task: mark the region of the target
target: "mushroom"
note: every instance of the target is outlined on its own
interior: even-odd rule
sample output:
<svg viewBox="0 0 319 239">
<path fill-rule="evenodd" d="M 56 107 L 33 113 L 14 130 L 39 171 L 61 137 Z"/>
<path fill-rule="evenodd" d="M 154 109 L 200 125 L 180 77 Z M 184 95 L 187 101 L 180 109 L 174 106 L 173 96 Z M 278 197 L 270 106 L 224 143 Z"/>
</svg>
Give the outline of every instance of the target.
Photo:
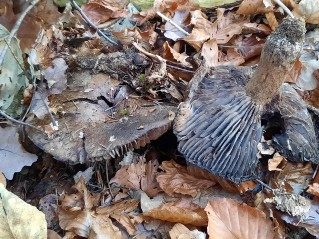
<svg viewBox="0 0 319 239">
<path fill-rule="evenodd" d="M 302 162 L 306 161 L 318 163 L 318 155 L 317 142 L 313 124 L 304 102 L 290 85 L 283 83 L 285 74 L 291 69 L 296 59 L 300 56 L 303 45 L 305 32 L 305 22 L 301 19 L 285 18 L 278 28 L 268 37 L 262 52 L 260 62 L 256 70 L 249 67 L 219 66 L 209 69 L 203 68 L 196 73 L 191 81 L 188 98 L 184 103 L 180 104 L 174 124 L 174 131 L 179 142 L 178 148 L 189 163 L 194 164 L 224 178 L 228 179 L 236 183 L 253 179 L 257 177 L 256 169 L 258 162 L 257 154 L 258 152 L 257 145 L 261 140 L 263 133 L 261 118 L 270 113 L 279 112 L 284 122 L 283 132 L 273 137 L 276 149 L 291 161 Z"/>
<path fill-rule="evenodd" d="M 174 112 L 177 107 L 163 103 L 155 103 L 145 99 L 137 94 L 128 86 L 104 73 L 92 74 L 91 71 L 82 70 L 70 73 L 68 88 L 60 94 L 50 96 L 49 108 L 57 113 L 53 116 L 58 123 L 58 130 L 46 135 L 32 128 L 27 128 L 27 135 L 35 145 L 51 155 L 57 160 L 66 162 L 71 164 L 86 163 L 89 161 L 98 161 L 122 155 L 126 152 L 131 150 L 140 148 L 159 137 L 171 128 Z M 49 125 L 51 121 L 48 115 L 43 119 L 34 118 L 31 122 L 36 125 Z"/>
</svg>

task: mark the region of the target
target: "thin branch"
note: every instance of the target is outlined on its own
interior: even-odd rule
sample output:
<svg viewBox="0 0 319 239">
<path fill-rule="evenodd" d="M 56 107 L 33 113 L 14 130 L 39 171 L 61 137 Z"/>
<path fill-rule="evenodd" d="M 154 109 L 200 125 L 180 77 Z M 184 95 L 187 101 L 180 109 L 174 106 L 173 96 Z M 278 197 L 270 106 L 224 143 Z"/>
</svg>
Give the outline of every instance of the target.
<svg viewBox="0 0 319 239">
<path fill-rule="evenodd" d="M 171 25 L 175 26 L 178 30 L 182 32 L 186 35 L 189 36 L 190 34 L 190 33 L 186 31 L 180 26 L 169 18 L 162 14 L 163 13 L 157 12 L 158 15 L 162 18 L 169 22 Z"/>
<path fill-rule="evenodd" d="M 17 120 L 8 115 L 4 112 L 0 110 L 0 116 L 4 117 L 5 118 L 14 123 L 22 125 L 29 127 L 30 127 L 37 130 L 41 132 L 42 132 L 44 131 L 35 126 L 25 122 Z"/>
<path fill-rule="evenodd" d="M 274 189 L 262 181 L 258 179 L 254 179 L 254 180 L 266 188 L 273 192 L 274 192 Z"/>
<path fill-rule="evenodd" d="M 0 52 L 0 66 L 1 68 L 7 51 L 8 49 L 8 44 L 9 46 L 13 38 L 16 34 L 22 22 L 25 17 L 35 5 L 41 1 L 42 0 L 33 0 L 29 6 L 23 11 L 13 27 L 9 35 L 6 40 L 7 40 L 7 45 L 4 46 L 2 52 Z"/>
<path fill-rule="evenodd" d="M 283 7 L 283 9 L 291 18 L 295 18 L 291 11 L 279 0 L 274 0 L 274 2 L 276 2 L 282 9 Z"/>
<path fill-rule="evenodd" d="M 71 0 L 72 5 L 75 7 L 75 8 L 81 15 L 90 26 L 96 30 L 98 34 L 105 38 L 106 40 L 115 45 L 118 47 L 122 47 L 121 44 L 116 42 L 107 36 L 92 22 L 86 15 L 83 11 L 77 4 L 74 0 Z"/>
</svg>

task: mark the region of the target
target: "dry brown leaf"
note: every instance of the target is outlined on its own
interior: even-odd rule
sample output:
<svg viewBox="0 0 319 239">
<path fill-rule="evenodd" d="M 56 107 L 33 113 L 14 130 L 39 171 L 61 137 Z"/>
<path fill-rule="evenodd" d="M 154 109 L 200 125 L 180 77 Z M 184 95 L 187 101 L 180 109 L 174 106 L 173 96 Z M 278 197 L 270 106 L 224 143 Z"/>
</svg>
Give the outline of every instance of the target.
<svg viewBox="0 0 319 239">
<path fill-rule="evenodd" d="M 196 230 L 190 230 L 185 226 L 182 224 L 178 223 L 174 225 L 174 227 L 170 230 L 169 234 L 171 239 L 199 239 L 206 238 L 206 237 L 205 233 L 199 231 L 195 229 Z"/>
<path fill-rule="evenodd" d="M 273 31 L 277 28 L 278 24 L 279 25 L 277 20 L 273 12 L 268 12 L 270 13 L 265 13 L 265 15 L 269 25 Z"/>
<path fill-rule="evenodd" d="M 183 66 L 192 66 L 186 60 L 189 56 L 185 53 L 180 53 L 178 52 L 170 46 L 168 42 L 166 41 L 163 46 L 163 57 L 168 60 L 172 61 L 176 61 L 182 63 Z"/>
<path fill-rule="evenodd" d="M 319 198 L 319 183 L 312 183 L 314 184 L 310 184 L 308 190 L 307 188 L 307 192 L 313 195 L 314 195 Z"/>
<path fill-rule="evenodd" d="M 278 153 L 275 153 L 273 157 L 273 158 L 268 160 L 268 170 L 271 171 L 281 171 L 282 169 L 278 167 L 283 162 L 287 162 L 287 160 L 282 156 Z"/>
<path fill-rule="evenodd" d="M 245 61 L 244 57 L 241 54 L 237 49 L 233 48 L 228 48 L 226 54 L 223 54 L 219 61 L 220 61 L 220 64 L 225 65 L 233 65 L 238 66 L 244 63 Z"/>
<path fill-rule="evenodd" d="M 241 2 L 241 3 L 238 10 L 237 9 L 237 14 L 241 14 L 246 15 L 256 14 L 265 13 L 273 11 L 273 6 L 266 7 L 263 0 L 245 0 Z"/>
<path fill-rule="evenodd" d="M 110 183 L 116 183 L 121 186 L 130 189 L 141 189 L 150 196 L 154 196 L 160 192 L 161 190 L 155 178 L 157 170 L 159 166 L 157 160 L 153 160 L 145 163 L 145 158 L 143 157 L 135 164 L 133 163 L 128 166 L 124 166 L 117 171 L 115 176 L 110 180 Z"/>
<path fill-rule="evenodd" d="M 128 14 L 126 10 L 124 10 L 126 5 L 127 5 L 127 1 L 120 1 L 96 0 L 92 0 L 82 6 L 82 9 L 89 18 L 90 20 L 96 24 L 100 24 L 105 22 L 111 18 L 115 18 L 124 17 Z"/>
<path fill-rule="evenodd" d="M 261 51 L 265 41 L 253 35 L 250 36 L 245 38 L 240 37 L 236 39 L 234 45 L 238 48 L 238 52 L 242 55 L 245 60 L 247 60 L 249 59 L 260 55 Z"/>
<path fill-rule="evenodd" d="M 225 44 L 229 42 L 235 34 L 236 35 L 237 35 L 241 33 L 242 29 L 241 25 L 237 24 L 234 23 L 227 26 L 218 30 L 215 36 L 216 39 L 218 44 Z"/>
<path fill-rule="evenodd" d="M 183 39 L 185 41 L 193 47 L 194 47 L 196 51 L 200 50 L 204 42 L 211 38 L 211 37 L 216 35 L 217 29 L 217 25 L 216 23 L 212 23 L 208 20 L 206 15 L 202 12 L 200 10 L 196 10 L 190 13 L 192 14 L 191 22 L 194 26 L 194 27 L 190 35 L 189 35 Z"/>
<path fill-rule="evenodd" d="M 255 208 L 253 208 L 245 204 L 241 204 L 235 200 L 231 199 L 221 198 L 219 199 L 211 200 L 205 209 L 208 215 L 208 233 L 211 239 L 221 239 L 219 238 L 236 239 L 240 238 L 245 239 L 267 239 L 276 238 L 275 229 L 273 224 L 271 220 L 261 211 Z"/>
<path fill-rule="evenodd" d="M 218 65 L 218 53 L 219 53 L 216 39 L 211 39 L 203 44 L 201 54 L 203 57 L 205 61 L 205 65 L 208 67 L 214 67 Z"/>
<path fill-rule="evenodd" d="M 242 26 L 243 35 L 244 33 L 245 35 L 252 34 L 259 34 L 267 36 L 273 31 L 266 25 L 261 23 L 260 24 L 256 23 L 252 23 L 248 22 L 250 23 L 244 23 Z"/>
<path fill-rule="evenodd" d="M 137 228 L 134 224 L 134 222 L 130 217 L 130 216 L 123 214 L 112 214 L 110 217 L 114 219 L 118 222 L 125 228 L 129 235 L 133 236 L 135 231 L 137 230 Z"/>
<path fill-rule="evenodd" d="M 7 183 L 6 180 L 6 179 L 3 173 L 1 171 L 0 174 L 0 184 L 1 182 L 4 186 L 5 188 Z"/>
<path fill-rule="evenodd" d="M 72 232 L 79 236 L 94 238 L 98 235 L 101 238 L 109 238 L 122 239 L 123 237 L 119 228 L 115 226 L 109 216 L 117 215 L 114 219 L 122 219 L 121 215 L 132 211 L 138 206 L 138 202 L 135 200 L 122 201 L 109 207 L 97 207 L 100 202 L 100 196 L 91 194 L 87 189 L 82 176 L 80 180 L 74 187 L 78 192 L 75 194 L 61 196 L 59 200 L 60 203 L 59 208 L 59 222 L 62 229 Z"/>
<path fill-rule="evenodd" d="M 179 201 L 166 203 L 159 207 L 143 213 L 144 216 L 152 217 L 153 218 L 176 223 L 188 224 L 198 226 L 207 226 L 207 216 L 203 208 L 200 208 L 198 205 L 186 200 L 181 200 Z"/>
<path fill-rule="evenodd" d="M 167 194 L 172 196 L 180 194 L 189 195 L 195 197 L 199 192 L 204 190 L 214 185 L 216 183 L 213 181 L 202 178 L 198 178 L 194 176 L 190 175 L 186 168 L 182 166 L 172 160 L 170 161 L 164 161 L 161 166 L 164 171 L 163 173 L 159 173 L 156 178 L 160 186 Z"/>
<path fill-rule="evenodd" d="M 309 183 L 309 182 L 312 178 L 313 173 L 313 169 L 310 163 L 295 163 L 287 162 L 286 166 L 280 171 L 275 173 L 274 177 L 271 179 L 270 184 L 271 184 L 273 188 L 284 188 L 287 192 L 292 193 L 298 195 L 306 189 Z"/>
<path fill-rule="evenodd" d="M 55 231 L 48 229 L 47 234 L 47 239 L 61 239 L 63 238 L 59 236 Z"/>
</svg>

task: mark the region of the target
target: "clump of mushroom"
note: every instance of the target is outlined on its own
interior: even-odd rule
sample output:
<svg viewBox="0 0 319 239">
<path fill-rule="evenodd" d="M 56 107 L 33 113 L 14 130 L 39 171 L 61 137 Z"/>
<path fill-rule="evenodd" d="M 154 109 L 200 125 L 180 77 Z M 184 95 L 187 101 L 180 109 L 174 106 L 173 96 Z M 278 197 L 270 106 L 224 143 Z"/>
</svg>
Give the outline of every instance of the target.
<svg viewBox="0 0 319 239">
<path fill-rule="evenodd" d="M 263 131 L 261 120 L 264 115 L 275 112 L 279 112 L 285 124 L 281 133 L 273 136 L 276 149 L 290 160 L 300 162 L 307 161 L 318 163 L 318 154 L 316 137 L 313 124 L 304 102 L 290 85 L 283 83 L 286 72 L 291 69 L 296 59 L 300 56 L 304 40 L 305 31 L 305 24 L 302 19 L 286 18 L 268 38 L 263 49 L 259 65 L 255 71 L 249 67 L 220 66 L 208 69 L 202 69 L 196 73 L 191 82 L 188 99 L 179 106 L 173 129 L 179 141 L 178 149 L 185 157 L 187 161 L 220 176 L 237 183 L 256 178 L 257 154 L 257 145 L 262 137 Z"/>
</svg>

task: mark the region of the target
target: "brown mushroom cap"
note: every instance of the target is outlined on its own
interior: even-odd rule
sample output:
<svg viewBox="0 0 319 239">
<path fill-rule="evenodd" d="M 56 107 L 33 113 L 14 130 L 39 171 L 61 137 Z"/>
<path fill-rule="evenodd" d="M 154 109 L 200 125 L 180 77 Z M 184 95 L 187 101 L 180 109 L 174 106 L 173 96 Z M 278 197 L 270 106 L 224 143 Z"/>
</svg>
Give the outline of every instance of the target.
<svg viewBox="0 0 319 239">
<path fill-rule="evenodd" d="M 50 108 L 58 111 L 55 116 L 59 126 L 59 130 L 48 136 L 31 128 L 26 130 L 28 137 L 39 147 L 52 155 L 58 160 L 70 163 L 83 163 L 85 162 L 106 159 L 120 155 L 129 150 L 142 147 L 151 141 L 156 139 L 166 132 L 171 127 L 173 118 L 169 115 L 176 110 L 176 107 L 163 104 L 155 104 L 142 98 L 136 94 L 126 86 L 121 85 L 120 81 L 110 78 L 108 75 L 100 73 L 92 76 L 89 71 L 74 72 L 69 80 L 68 89 L 61 94 L 50 96 Z M 37 119 L 33 119 L 32 123 L 36 125 L 48 125 L 51 121 L 47 115 L 43 120 Z M 80 137 L 82 133 L 84 137 Z"/>
</svg>

